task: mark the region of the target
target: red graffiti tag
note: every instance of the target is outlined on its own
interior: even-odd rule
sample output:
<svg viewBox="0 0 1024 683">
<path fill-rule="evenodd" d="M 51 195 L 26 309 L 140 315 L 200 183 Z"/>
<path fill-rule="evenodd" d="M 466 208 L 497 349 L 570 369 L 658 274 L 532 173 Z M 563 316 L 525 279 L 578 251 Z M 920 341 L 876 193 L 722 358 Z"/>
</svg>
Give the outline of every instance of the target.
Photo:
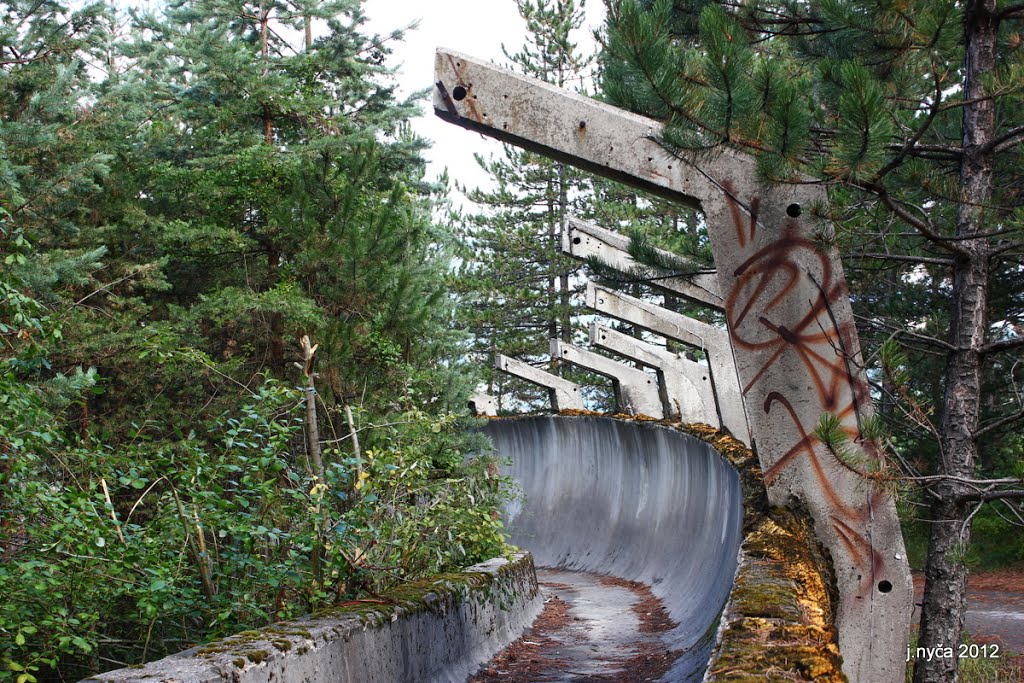
<svg viewBox="0 0 1024 683">
<path fill-rule="evenodd" d="M 797 219 L 788 218 L 779 237 L 763 244 L 756 243 L 759 202 L 755 197 L 745 210 L 731 184 L 722 183 L 741 250 L 750 253 L 734 271 L 735 281 L 724 302 L 733 348 L 763 359 L 741 389 L 745 397 L 757 386 L 766 397 L 762 408 L 767 415 L 778 405 L 793 426 L 794 441 L 764 473 L 768 486 L 797 458 L 805 458 L 830 510 L 830 523 L 853 562 L 862 572 L 862 588 L 869 591 L 873 574 L 884 566 L 884 558 L 873 548 L 870 540 L 854 529 L 872 518 L 878 494 L 873 489 L 864 505 L 844 503 L 833 486 L 815 445 L 819 442 L 814 433 L 815 424 L 804 424 L 800 415 L 832 413 L 839 417 L 849 438 L 860 439 L 859 419 L 862 406 L 870 405 L 867 383 L 859 376 L 852 362 L 855 334 L 852 322 L 838 323 L 833 314 L 835 304 L 849 294 L 842 278 L 836 274 L 829 256 L 812 240 L 802 235 Z M 769 378 L 786 377 L 786 385 L 762 386 Z M 798 395 L 802 410 L 794 409 L 794 397 Z M 814 405 L 809 412 L 805 407 L 810 401 Z M 837 461 L 830 467 L 846 467 Z"/>
</svg>

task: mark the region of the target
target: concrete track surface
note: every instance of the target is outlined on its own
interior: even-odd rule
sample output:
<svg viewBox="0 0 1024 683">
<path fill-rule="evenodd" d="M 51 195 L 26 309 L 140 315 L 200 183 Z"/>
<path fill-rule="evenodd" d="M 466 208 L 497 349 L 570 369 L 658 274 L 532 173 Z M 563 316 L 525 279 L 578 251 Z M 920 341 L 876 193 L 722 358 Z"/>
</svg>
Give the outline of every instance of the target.
<svg viewBox="0 0 1024 683">
<path fill-rule="evenodd" d="M 560 568 L 613 576 L 646 584 L 663 603 L 675 625 L 664 636 L 666 649 L 682 652 L 662 681 L 701 681 L 714 638 L 717 620 L 732 585 L 741 538 L 742 498 L 737 472 L 707 444 L 680 432 L 650 423 L 592 416 L 538 416 L 491 421 L 485 428 L 500 455 L 512 458 L 508 473 L 522 486 L 526 499 L 507 510 L 507 521 L 512 543 L 533 553 L 538 567 Z"/>
</svg>

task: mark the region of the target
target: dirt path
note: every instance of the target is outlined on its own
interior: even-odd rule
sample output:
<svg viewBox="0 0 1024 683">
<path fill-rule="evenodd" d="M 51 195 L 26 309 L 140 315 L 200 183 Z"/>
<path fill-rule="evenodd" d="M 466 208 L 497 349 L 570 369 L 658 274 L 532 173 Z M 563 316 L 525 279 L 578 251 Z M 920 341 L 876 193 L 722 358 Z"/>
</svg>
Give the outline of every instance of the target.
<svg viewBox="0 0 1024 683">
<path fill-rule="evenodd" d="M 674 626 L 659 600 L 642 584 L 587 573 L 544 569 L 537 572 L 545 597 L 545 609 L 532 628 L 522 637 L 493 659 L 472 679 L 471 683 L 636 683 L 658 680 L 668 669 L 679 653 L 668 652 L 661 636 Z"/>
<path fill-rule="evenodd" d="M 1024 567 L 1005 570 L 972 574 L 969 580 L 966 625 L 973 638 L 980 643 L 997 643 L 1005 650 L 1004 654 L 1014 653 L 1018 655 L 1024 654 Z M 921 601 L 923 586 L 923 576 L 915 573 L 914 578 L 916 604 Z M 920 614 L 915 607 L 914 620 L 918 619 Z"/>
</svg>

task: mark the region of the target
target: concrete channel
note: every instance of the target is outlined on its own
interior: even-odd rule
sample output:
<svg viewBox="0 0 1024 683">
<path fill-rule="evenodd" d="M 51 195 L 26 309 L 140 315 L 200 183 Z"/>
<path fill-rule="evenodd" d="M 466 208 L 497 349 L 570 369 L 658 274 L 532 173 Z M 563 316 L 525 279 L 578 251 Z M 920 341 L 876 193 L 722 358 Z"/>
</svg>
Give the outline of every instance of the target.
<svg viewBox="0 0 1024 683">
<path fill-rule="evenodd" d="M 507 521 L 512 543 L 533 554 L 537 566 L 606 575 L 646 584 L 664 606 L 675 625 L 663 637 L 665 650 L 681 653 L 662 680 L 675 682 L 698 681 L 702 679 L 714 641 L 720 612 L 729 596 L 742 537 L 743 498 L 737 473 L 712 447 L 688 435 L 656 424 L 594 416 L 533 416 L 490 421 L 485 430 L 499 453 L 512 459 L 507 471 L 523 487 L 523 500 L 509 508 Z M 594 661 L 609 655 L 594 647 Z"/>
<path fill-rule="evenodd" d="M 338 683 L 462 683 L 529 628 L 543 608 L 533 564 L 556 571 L 541 571 L 542 581 L 561 594 L 576 623 L 559 636 L 559 646 L 571 654 L 573 672 L 529 681 L 638 681 L 619 667 L 630 658 L 617 657 L 645 639 L 646 652 L 673 652 L 661 681 L 681 682 L 701 680 L 712 649 L 718 617 L 730 593 L 742 538 L 743 514 L 739 475 L 711 446 L 684 433 L 652 423 L 597 416 L 536 416 L 491 420 L 484 429 L 500 453 L 513 459 L 508 471 L 521 486 L 525 495 L 506 511 L 512 542 L 529 553 L 493 560 L 439 580 L 427 579 L 400 587 L 390 602 L 354 612 L 350 609 L 274 625 L 211 643 L 145 665 L 96 675 L 89 683 Z M 634 637 L 634 605 L 645 596 L 667 615 L 658 634 Z"/>
</svg>

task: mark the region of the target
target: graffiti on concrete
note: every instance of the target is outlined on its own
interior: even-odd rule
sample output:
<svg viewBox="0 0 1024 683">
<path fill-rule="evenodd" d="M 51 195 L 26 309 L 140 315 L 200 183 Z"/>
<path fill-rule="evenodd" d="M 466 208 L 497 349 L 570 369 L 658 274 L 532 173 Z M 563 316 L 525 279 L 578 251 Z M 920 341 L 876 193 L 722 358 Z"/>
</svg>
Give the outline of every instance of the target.
<svg viewBox="0 0 1024 683">
<path fill-rule="evenodd" d="M 762 407 L 765 413 L 791 421 L 796 439 L 763 474 L 769 486 L 796 457 L 806 457 L 830 509 L 830 521 L 837 535 L 861 571 L 861 594 L 872 591 L 872 576 L 881 571 L 885 559 L 863 535 L 854 530 L 872 517 L 878 493 L 870 493 L 864 506 L 845 503 L 835 489 L 814 445 L 819 441 L 814 432 L 816 424 L 807 424 L 807 417 L 830 413 L 837 416 L 850 439 L 860 440 L 859 416 L 870 403 L 867 384 L 856 370 L 849 335 L 854 333 L 852 322 L 838 323 L 832 309 L 849 294 L 842 278 L 836 278 L 830 257 L 799 228 L 799 210 L 791 207 L 780 235 L 763 245 L 757 241 L 759 197 L 750 198 L 746 212 L 737 200 L 737 190 L 728 181 L 722 182 L 743 260 L 734 272 L 735 281 L 724 302 L 733 348 L 758 356 L 759 368 L 741 389 L 744 397 L 780 362 L 787 360 L 786 367 L 803 367 L 811 390 L 799 385 L 801 410 L 797 410 L 789 397 L 779 390 L 768 391 Z M 811 290 L 817 293 L 810 301 L 794 298 Z M 811 400 L 817 404 L 807 409 Z M 833 456 L 839 466 L 846 466 Z"/>
</svg>

